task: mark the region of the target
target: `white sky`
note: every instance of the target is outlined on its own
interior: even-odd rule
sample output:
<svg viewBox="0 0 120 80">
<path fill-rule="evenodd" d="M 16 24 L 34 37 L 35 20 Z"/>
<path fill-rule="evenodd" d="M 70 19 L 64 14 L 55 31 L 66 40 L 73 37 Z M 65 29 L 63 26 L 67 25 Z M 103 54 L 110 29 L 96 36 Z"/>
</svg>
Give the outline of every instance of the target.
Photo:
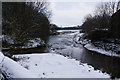
<svg viewBox="0 0 120 80">
<path fill-rule="evenodd" d="M 52 19 L 52 23 L 54 23 L 58 25 L 59 26 L 70 26 L 68 27 L 76 25 L 81 25 L 83 21 L 85 16 L 88 14 L 92 14 L 97 4 L 99 4 L 101 2 L 107 2 L 112 0 L 50 0 L 52 9 L 52 14 L 53 12 Z"/>
</svg>

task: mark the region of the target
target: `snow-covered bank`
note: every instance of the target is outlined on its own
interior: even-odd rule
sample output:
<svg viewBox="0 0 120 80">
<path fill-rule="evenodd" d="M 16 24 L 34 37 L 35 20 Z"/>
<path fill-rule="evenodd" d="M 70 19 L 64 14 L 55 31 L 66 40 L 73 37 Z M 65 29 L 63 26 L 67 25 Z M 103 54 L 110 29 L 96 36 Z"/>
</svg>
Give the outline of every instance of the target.
<svg viewBox="0 0 120 80">
<path fill-rule="evenodd" d="M 4 79 L 4 78 L 1 71 L 1 65 L 4 58 L 4 56 L 0 51 L 0 80 Z"/>
<path fill-rule="evenodd" d="M 115 39 L 111 39 L 109 40 L 108 38 L 108 42 L 105 43 L 102 41 L 95 42 L 94 44 L 91 42 L 92 41 L 86 38 L 86 34 L 84 33 L 78 33 L 78 35 L 77 33 L 74 39 L 74 40 L 77 44 L 81 44 L 87 49 L 91 51 L 97 52 L 105 55 L 110 56 L 120 57 L 119 50 L 120 52 L 120 44 L 116 44 L 116 41 L 113 40 Z M 118 43 L 119 41 L 120 40 L 117 41 Z"/>
<path fill-rule="evenodd" d="M 110 78 L 110 76 L 108 74 L 104 73 L 103 73 L 100 71 L 99 70 L 95 71 L 93 67 L 86 64 L 83 64 L 78 61 L 74 60 L 75 59 L 70 59 L 67 57 L 62 56 L 57 54 L 51 53 L 47 53 L 43 54 L 30 54 L 22 55 L 18 55 L 12 56 L 21 60 L 18 61 L 19 65 L 20 64 L 36 75 L 41 78 Z"/>
<path fill-rule="evenodd" d="M 116 54 L 116 53 L 110 51 L 106 51 L 103 49 L 98 48 L 91 44 L 85 44 L 87 45 L 83 46 L 89 50 L 97 52 L 103 54 L 110 56 L 120 57 L 120 54 Z"/>
<path fill-rule="evenodd" d="M 83 45 L 87 44 L 91 42 L 91 40 L 86 39 L 86 34 L 84 33 L 77 33 L 76 35 L 75 33 L 74 40 L 77 44 L 82 44 Z"/>
<path fill-rule="evenodd" d="M 0 51 L 0 66 L 4 58 L 4 56 Z"/>
<path fill-rule="evenodd" d="M 40 38 L 31 39 L 27 41 L 27 42 L 22 45 L 22 46 L 16 46 L 16 47 L 12 45 L 15 45 L 15 41 L 9 36 L 8 35 L 5 35 L 3 36 L 3 43 L 4 43 L 2 49 L 10 49 L 10 47 L 18 48 L 18 47 L 21 47 L 21 49 L 25 49 L 26 48 L 27 49 L 27 48 L 34 48 L 39 46 L 42 46 L 45 45 L 45 42 Z M 4 45 L 4 44 L 8 44 L 8 45 Z M 9 45 L 9 46 L 8 45 Z"/>
<path fill-rule="evenodd" d="M 24 44 L 26 45 L 21 48 L 32 48 L 40 46 L 45 45 L 44 41 L 39 38 L 34 38 L 36 39 L 28 40 L 28 43 Z"/>
<path fill-rule="evenodd" d="M 39 78 L 33 74 L 29 71 L 20 65 L 18 63 L 7 57 L 5 57 L 0 51 L 0 68 L 3 74 L 6 75 L 7 78 Z"/>
</svg>

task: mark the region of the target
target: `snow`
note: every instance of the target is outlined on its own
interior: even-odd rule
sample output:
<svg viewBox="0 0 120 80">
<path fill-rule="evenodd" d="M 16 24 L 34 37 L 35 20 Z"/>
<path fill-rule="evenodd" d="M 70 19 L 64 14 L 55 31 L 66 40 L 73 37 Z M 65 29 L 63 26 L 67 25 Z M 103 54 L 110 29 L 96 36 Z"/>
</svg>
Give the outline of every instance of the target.
<svg viewBox="0 0 120 80">
<path fill-rule="evenodd" d="M 2 41 L 7 41 L 7 43 L 12 44 L 14 44 L 14 40 L 9 36 L 7 35 L 3 35 L 2 39 L 4 40 Z"/>
<path fill-rule="evenodd" d="M 33 48 L 43 45 L 45 45 L 44 41 L 39 38 L 35 38 L 35 39 L 28 40 L 22 47 L 23 48 Z M 9 36 L 5 35 L 4 34 L 3 41 L 7 41 L 7 43 L 12 44 L 14 44 L 14 40 Z M 9 49 L 9 47 L 5 48 L 7 47 L 3 47 L 3 49 Z M 16 46 L 15 48 L 17 48 Z"/>
<path fill-rule="evenodd" d="M 18 55 L 14 55 L 13 57 L 21 59 L 17 62 L 20 64 L 24 67 L 25 67 L 31 72 L 38 76 L 40 78 L 110 78 L 109 74 L 103 73 L 100 71 L 99 70 L 95 71 L 93 67 L 75 60 L 76 59 L 71 59 L 67 57 L 64 57 L 64 56 L 52 53 L 45 53 L 43 54 L 30 54 Z"/>
<path fill-rule="evenodd" d="M 85 48 L 91 51 L 94 51 L 105 55 L 110 56 L 120 57 L 120 54 L 115 53 L 118 51 L 120 51 L 120 45 L 118 44 L 115 45 L 115 43 L 114 39 L 112 39 L 108 40 L 112 43 L 103 43 L 102 41 L 100 42 L 95 42 L 100 44 L 97 44 L 97 46 L 94 46 L 91 42 L 91 40 L 87 39 L 85 39 L 86 34 L 84 33 L 80 33 L 76 34 L 76 36 L 74 37 L 74 41 L 78 44 L 82 44 Z M 118 41 L 119 43 L 119 40 Z M 99 46 L 100 46 L 100 47 L 99 48 Z M 106 49 L 107 49 L 107 50 L 106 51 Z"/>
<path fill-rule="evenodd" d="M 0 51 L 0 66 L 4 58 L 4 56 Z"/>
<path fill-rule="evenodd" d="M 91 42 L 91 40 L 85 39 L 86 35 L 85 33 L 77 33 L 76 35 L 75 33 L 74 41 L 78 44 L 82 44 L 83 45 L 87 44 Z"/>
<path fill-rule="evenodd" d="M 4 58 L 1 63 L 0 66 L 0 68 L 2 72 L 3 73 L 7 76 L 5 77 L 12 78 L 39 78 L 33 74 L 29 71 L 20 65 L 18 63 L 7 57 L 4 57 Z M 3 55 L 0 51 L 0 59 L 3 58 Z"/>
<path fill-rule="evenodd" d="M 39 38 L 34 38 L 36 39 L 29 40 L 28 43 L 24 44 L 26 45 L 21 48 L 32 48 L 40 46 L 45 44 L 44 41 L 43 41 Z"/>
<path fill-rule="evenodd" d="M 0 72 L 0 80 L 5 80 L 2 74 Z"/>
<path fill-rule="evenodd" d="M 57 30 L 57 32 L 62 33 L 66 33 L 64 32 L 69 33 L 67 32 L 72 33 L 80 31 L 78 30 Z"/>
<path fill-rule="evenodd" d="M 87 45 L 83 46 L 89 50 L 97 52 L 103 54 L 110 56 L 120 57 L 120 54 L 117 54 L 111 51 L 105 51 L 104 49 L 100 49 L 91 44 L 85 44 Z"/>
<path fill-rule="evenodd" d="M 5 36 L 1 35 L 0 34 L 0 38 L 3 38 Z"/>
<path fill-rule="evenodd" d="M 2 64 L 2 62 L 4 60 L 4 55 L 0 52 L 0 66 L 2 66 L 1 64 Z M 2 74 L 1 70 L 0 70 L 0 80 L 4 79 L 4 78 Z M 0 69 L 1 69 L 1 68 Z"/>
</svg>

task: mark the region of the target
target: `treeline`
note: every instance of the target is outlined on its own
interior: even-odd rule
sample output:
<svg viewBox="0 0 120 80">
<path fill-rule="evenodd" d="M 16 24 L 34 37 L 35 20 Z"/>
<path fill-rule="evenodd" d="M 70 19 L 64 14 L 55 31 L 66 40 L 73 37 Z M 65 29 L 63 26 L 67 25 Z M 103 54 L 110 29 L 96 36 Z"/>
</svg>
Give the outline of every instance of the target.
<svg viewBox="0 0 120 80">
<path fill-rule="evenodd" d="M 120 31 L 115 32 L 117 31 L 115 30 L 120 30 L 118 26 L 120 26 L 120 25 L 115 26 L 115 22 L 114 21 L 114 25 L 112 25 L 114 20 L 113 19 L 113 15 L 117 12 L 119 11 L 120 7 L 120 1 L 116 2 L 107 2 L 101 3 L 98 5 L 96 7 L 93 15 L 90 14 L 86 16 L 84 22 L 82 26 L 83 31 L 84 31 L 88 34 L 88 38 L 89 38 L 93 41 L 100 40 L 102 38 L 107 38 L 105 37 L 110 38 L 120 38 L 120 34 L 119 36 L 120 32 L 119 34 Z M 118 21 L 116 20 L 116 22 L 120 22 Z"/>
<path fill-rule="evenodd" d="M 50 21 L 51 11 L 48 9 L 49 3 L 44 0 L 40 1 L 42 2 L 36 2 L 38 1 L 32 2 L 3 2 L 2 5 L 2 33 L 4 36 L 2 43 L 3 47 L 12 48 L 20 48 L 25 45 L 24 44 L 28 42 L 28 40 L 34 39 L 37 38 L 41 38 L 42 40 L 46 40 L 45 39 L 49 34 L 50 30 L 49 25 L 50 27 Z"/>
<path fill-rule="evenodd" d="M 58 30 L 77 30 L 82 28 L 79 27 L 65 27 L 61 28 L 63 27 L 59 27 L 55 29 Z"/>
<path fill-rule="evenodd" d="M 50 24 L 50 27 L 51 33 L 56 32 L 58 30 L 76 30 L 81 29 L 81 26 L 77 25 L 78 26 L 68 27 L 60 27 L 55 24 Z"/>
</svg>

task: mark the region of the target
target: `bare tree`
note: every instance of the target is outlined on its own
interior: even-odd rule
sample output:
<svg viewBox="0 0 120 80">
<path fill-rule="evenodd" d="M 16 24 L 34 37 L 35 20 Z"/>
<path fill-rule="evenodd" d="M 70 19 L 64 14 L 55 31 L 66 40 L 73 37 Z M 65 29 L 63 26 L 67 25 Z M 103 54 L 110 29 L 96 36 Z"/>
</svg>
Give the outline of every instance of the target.
<svg viewBox="0 0 120 80">
<path fill-rule="evenodd" d="M 47 2 L 44 2 L 45 1 L 43 0 L 43 2 L 27 2 L 28 3 L 22 2 L 10 2 L 12 3 L 7 2 L 3 3 L 3 5 L 1 6 L 3 6 L 2 10 L 3 14 L 3 34 L 9 36 L 13 41 L 12 46 L 13 44 L 13 48 L 17 46 L 18 47 L 22 47 L 27 41 L 28 43 L 28 40 L 36 38 L 40 38 L 43 39 L 49 35 L 49 28 L 50 22 L 48 18 L 48 13 L 45 11 L 48 9 L 47 6 Z"/>
<path fill-rule="evenodd" d="M 52 17 L 51 16 L 51 10 L 48 9 L 50 4 L 51 3 L 46 0 L 34 0 L 36 1 L 29 3 L 28 1 L 27 4 L 34 7 L 34 9 L 41 13 L 42 13 L 48 18 Z"/>
<path fill-rule="evenodd" d="M 97 20 L 95 22 L 97 23 L 97 27 L 98 26 L 101 28 L 110 28 L 110 17 L 116 12 L 118 12 L 116 11 L 120 9 L 120 1 L 116 2 L 115 1 L 113 2 L 103 2 L 96 6 L 96 8 L 94 14 L 94 18 Z"/>
<path fill-rule="evenodd" d="M 120 1 L 116 2 L 115 1 L 113 2 L 103 2 L 96 6 L 95 13 L 93 14 L 97 15 L 101 15 L 106 14 L 111 16 L 112 15 L 120 9 Z"/>
<path fill-rule="evenodd" d="M 116 10 L 117 12 L 120 8 L 120 2 L 119 0 L 117 4 Z"/>
</svg>

